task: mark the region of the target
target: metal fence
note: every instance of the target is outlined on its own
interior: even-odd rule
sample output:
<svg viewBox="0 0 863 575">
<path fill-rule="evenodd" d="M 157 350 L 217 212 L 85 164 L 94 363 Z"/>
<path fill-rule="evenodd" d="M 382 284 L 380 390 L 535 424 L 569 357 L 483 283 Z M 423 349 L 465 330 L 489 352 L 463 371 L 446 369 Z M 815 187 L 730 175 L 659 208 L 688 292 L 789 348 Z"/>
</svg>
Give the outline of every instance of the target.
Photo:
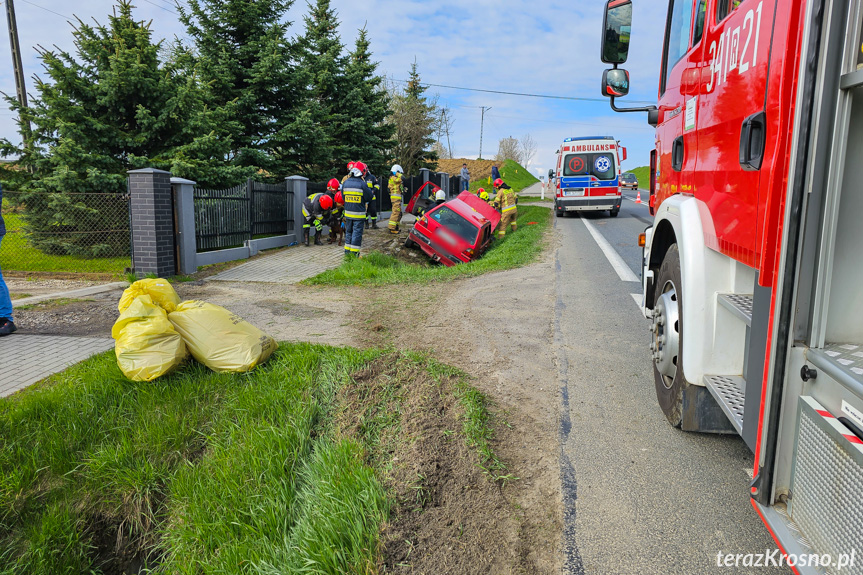
<svg viewBox="0 0 863 575">
<path fill-rule="evenodd" d="M 125 193 L 21 193 L 4 191 L 2 210 L 7 232 L 0 245 L 0 269 L 11 272 L 81 273 L 120 274 L 131 266 L 130 246 L 129 195 Z"/>
<path fill-rule="evenodd" d="M 245 184 L 222 190 L 215 190 L 196 188 L 193 196 L 195 217 L 196 247 L 198 252 L 236 247 L 241 246 L 247 240 L 293 233 L 295 224 L 293 219 L 294 199 L 293 191 L 289 190 L 287 182 L 276 184 L 269 184 L 248 180 Z"/>
</svg>

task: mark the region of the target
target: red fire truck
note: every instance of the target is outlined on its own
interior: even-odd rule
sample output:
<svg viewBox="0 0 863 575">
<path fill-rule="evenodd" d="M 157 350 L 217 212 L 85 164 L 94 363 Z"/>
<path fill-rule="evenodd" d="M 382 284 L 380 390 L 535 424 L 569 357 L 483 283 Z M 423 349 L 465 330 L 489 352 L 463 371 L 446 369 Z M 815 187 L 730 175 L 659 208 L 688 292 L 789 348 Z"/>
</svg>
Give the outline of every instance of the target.
<svg viewBox="0 0 863 575">
<path fill-rule="evenodd" d="M 604 72 L 602 90 L 617 112 L 645 112 L 657 132 L 651 157 L 650 207 L 655 219 L 644 235 L 643 304 L 645 316 L 651 320 L 653 367 L 658 404 L 671 424 L 689 431 L 739 433 L 755 454 L 750 491 L 753 505 L 787 556 L 838 557 L 863 551 L 863 235 L 863 58 L 862 47 L 863 0 L 669 0 L 657 104 L 646 108 L 619 108 L 614 100 L 629 91 L 629 74 L 618 66 L 626 61 L 632 29 L 632 0 L 608 0 L 603 28 L 602 61 L 614 67 Z M 813 567 L 813 560 L 797 563 L 797 573 L 836 572 L 838 565 Z M 863 573 L 862 561 L 841 572 Z"/>
</svg>

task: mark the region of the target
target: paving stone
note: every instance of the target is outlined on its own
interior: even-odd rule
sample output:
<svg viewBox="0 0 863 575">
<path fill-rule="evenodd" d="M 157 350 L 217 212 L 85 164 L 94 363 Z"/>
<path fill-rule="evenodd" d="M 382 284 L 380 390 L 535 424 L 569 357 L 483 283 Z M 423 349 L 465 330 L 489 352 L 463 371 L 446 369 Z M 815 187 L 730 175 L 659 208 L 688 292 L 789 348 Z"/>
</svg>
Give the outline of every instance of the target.
<svg viewBox="0 0 863 575">
<path fill-rule="evenodd" d="M 113 348 L 114 342 L 112 338 L 96 338 L 15 334 L 0 338 L 0 397 L 5 397 L 13 393 L 94 355 Z"/>
<path fill-rule="evenodd" d="M 334 246 L 312 246 L 308 248 L 301 246 L 287 249 L 275 254 L 254 260 L 208 278 L 212 281 L 231 281 L 293 284 L 328 270 L 336 268 L 342 263 L 344 256 L 344 248 Z"/>
</svg>

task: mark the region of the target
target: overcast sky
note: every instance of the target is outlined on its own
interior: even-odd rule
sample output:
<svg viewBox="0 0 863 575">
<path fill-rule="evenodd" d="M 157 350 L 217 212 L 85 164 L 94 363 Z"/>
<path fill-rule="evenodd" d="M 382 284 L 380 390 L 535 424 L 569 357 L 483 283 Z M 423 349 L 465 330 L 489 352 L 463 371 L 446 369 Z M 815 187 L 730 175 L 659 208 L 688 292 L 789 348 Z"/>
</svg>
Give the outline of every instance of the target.
<svg viewBox="0 0 863 575">
<path fill-rule="evenodd" d="M 583 0 L 526 2 L 513 0 L 475 0 L 467 5 L 459 0 L 331 0 L 341 22 L 341 41 L 351 48 L 358 29 L 367 24 L 380 72 L 393 80 L 404 80 L 415 58 L 424 83 L 570 97 L 598 98 L 603 65 L 598 58 L 604 0 Z M 654 136 L 644 113 L 614 114 L 606 103 L 509 96 L 433 87 L 428 92 L 440 95 L 440 102 L 452 109 L 455 121 L 451 144 L 455 157 L 477 158 L 480 144 L 480 106 L 493 107 L 485 115 L 483 158 L 493 158 L 500 138 L 531 134 L 538 144 L 538 152 L 530 169 L 535 173 L 545 173 L 552 163 L 554 152 L 565 137 L 611 134 L 628 148 L 629 159 L 623 166 L 625 170 L 647 164 Z M 73 15 L 105 23 L 114 3 L 109 0 L 15 0 L 15 4 L 28 92 L 32 95 L 32 75 L 42 70 L 33 47 L 57 45 L 68 50 L 73 49 L 69 17 Z M 653 0 L 635 0 L 630 61 L 625 65 L 631 72 L 631 95 L 621 101 L 655 101 L 666 3 Z M 137 0 L 136 17 L 151 21 L 155 39 L 185 36 L 173 0 Z M 9 43 L 0 41 L 0 91 L 15 94 Z M 0 136 L 19 141 L 13 115 L 6 109 L 0 111 Z M 302 16 L 309 10 L 305 1 L 299 1 L 288 12 L 295 36 L 302 33 Z"/>
</svg>

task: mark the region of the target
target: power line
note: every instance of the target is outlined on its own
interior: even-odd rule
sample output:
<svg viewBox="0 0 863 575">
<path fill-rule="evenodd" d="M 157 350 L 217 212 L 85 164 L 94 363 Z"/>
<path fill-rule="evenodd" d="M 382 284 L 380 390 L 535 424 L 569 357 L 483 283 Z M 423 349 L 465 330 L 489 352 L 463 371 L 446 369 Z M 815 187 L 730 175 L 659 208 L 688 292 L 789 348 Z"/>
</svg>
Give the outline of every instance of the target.
<svg viewBox="0 0 863 575">
<path fill-rule="evenodd" d="M 74 18 L 60 13 L 40 5 L 30 1 L 31 0 L 19 0 L 22 2 L 26 3 L 43 10 L 64 18 L 68 20 L 72 20 L 76 18 Z"/>
<path fill-rule="evenodd" d="M 176 12 L 165 7 L 150 0 L 143 0 L 146 2 L 154 6 L 172 14 L 178 16 L 180 15 Z"/>
<path fill-rule="evenodd" d="M 549 95 L 494 90 L 462 87 L 421 82 L 421 85 L 428 87 L 434 87 L 458 90 L 516 96 L 573 101 L 598 102 L 607 102 L 608 98 L 592 98 Z M 632 100 L 630 103 L 648 105 L 655 104 L 655 102 L 639 101 Z M 407 84 L 409 82 L 404 80 L 392 79 L 394 81 Z"/>
</svg>

